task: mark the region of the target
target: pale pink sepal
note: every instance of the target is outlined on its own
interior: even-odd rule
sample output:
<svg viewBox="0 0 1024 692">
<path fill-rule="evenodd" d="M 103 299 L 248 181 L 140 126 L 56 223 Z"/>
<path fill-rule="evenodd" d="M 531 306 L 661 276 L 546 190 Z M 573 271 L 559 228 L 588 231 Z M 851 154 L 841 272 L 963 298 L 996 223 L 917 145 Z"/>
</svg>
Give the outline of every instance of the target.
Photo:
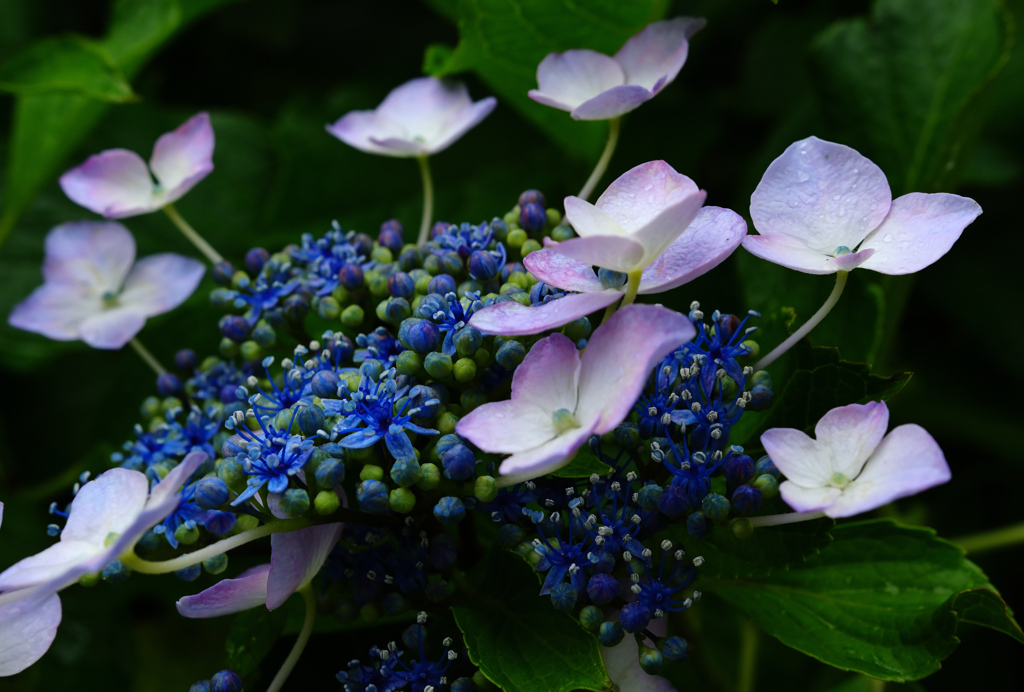
<svg viewBox="0 0 1024 692">
<path fill-rule="evenodd" d="M 271 611 L 279 607 L 298 589 L 309 582 L 319 571 L 331 550 L 338 542 L 343 526 L 341 522 L 305 528 L 294 532 L 272 534 L 271 539 L 271 565 L 267 585 L 266 607 Z"/>
<path fill-rule="evenodd" d="M 517 476 L 520 481 L 545 475 L 566 465 L 570 462 L 577 451 L 592 435 L 597 424 L 595 420 L 586 425 L 572 429 L 534 448 L 515 453 L 502 461 L 499 470 L 502 476 Z"/>
<path fill-rule="evenodd" d="M 699 18 L 677 17 L 672 19 L 653 23 L 629 39 L 615 55 L 615 59 L 623 69 L 628 83 L 646 88 L 653 96 L 676 78 L 688 56 L 688 41 L 695 33 L 706 25 L 706 20 Z"/>
<path fill-rule="evenodd" d="M 615 289 L 606 289 L 596 292 L 571 294 L 537 305 L 525 306 L 515 301 L 506 301 L 489 306 L 475 312 L 468 323 L 483 333 L 510 336 L 536 334 L 549 329 L 555 329 L 572 321 L 607 307 L 621 298 L 622 292 Z"/>
<path fill-rule="evenodd" d="M 805 273 L 821 275 L 836 273 L 841 270 L 848 271 L 865 262 L 875 252 L 870 249 L 838 256 L 827 255 L 799 244 L 790 238 L 782 235 L 746 235 L 742 242 L 744 249 L 757 257 L 784 267 Z"/>
<path fill-rule="evenodd" d="M 644 246 L 631 238 L 613 235 L 578 237 L 560 242 L 556 248 L 557 252 L 583 263 L 625 273 L 629 273 L 641 267 L 641 263 L 645 255 Z"/>
<path fill-rule="evenodd" d="M 625 84 L 625 72 L 614 58 L 591 50 L 577 49 L 547 55 L 537 67 L 538 89 L 527 92 L 530 98 L 546 105 L 571 112 L 576 108 L 605 91 Z"/>
<path fill-rule="evenodd" d="M 886 218 L 864 241 L 861 248 L 874 248 L 874 255 L 862 265 L 864 268 L 891 275 L 912 273 L 932 264 L 948 252 L 967 226 L 981 214 L 981 207 L 972 199 L 946 193 L 909 193 L 894 200 Z"/>
<path fill-rule="evenodd" d="M 674 241 L 651 263 L 643 271 L 638 292 L 643 295 L 667 291 L 689 282 L 716 267 L 733 253 L 745 239 L 747 228 L 746 223 L 740 215 L 728 209 L 716 207 L 703 207 L 684 233 Z M 532 253 L 528 258 L 539 253 Z"/>
<path fill-rule="evenodd" d="M 0 677 L 15 675 L 33 664 L 43 656 L 52 644 L 62 617 L 62 611 L 59 596 L 55 593 L 50 593 L 37 598 L 30 597 L 0 606 Z"/>
<path fill-rule="evenodd" d="M 597 292 L 605 290 L 598 278 L 591 265 L 585 263 L 566 256 L 555 249 L 544 249 L 530 253 L 524 258 L 523 263 L 534 277 L 548 285 L 566 291 L 585 292 Z"/>
<path fill-rule="evenodd" d="M 619 309 L 594 332 L 582 354 L 579 384 L 579 400 L 576 415 L 578 421 L 597 420 L 596 434 L 604 434 L 622 422 L 634 405 L 655 365 L 671 352 L 692 339 L 697 334 L 694 326 L 686 316 L 661 306 L 633 304 Z"/>
<path fill-rule="evenodd" d="M 163 191 L 162 204 L 172 203 L 181 197 L 214 169 L 212 159 L 215 143 L 214 133 L 208 112 L 200 112 L 174 130 L 160 136 L 155 144 L 150 161 L 150 167 Z"/>
<path fill-rule="evenodd" d="M 205 265 L 196 259 L 172 253 L 162 253 L 145 257 L 136 262 L 126 278 L 119 298 L 120 302 L 140 310 L 147 317 L 167 312 L 179 306 L 195 292 L 205 273 Z"/>
<path fill-rule="evenodd" d="M 243 611 L 266 604 L 267 598 L 267 589 L 268 577 L 271 565 L 266 563 L 247 570 L 235 578 L 222 580 L 198 594 L 183 597 L 175 603 L 178 613 L 187 618 L 209 618 Z"/>
</svg>

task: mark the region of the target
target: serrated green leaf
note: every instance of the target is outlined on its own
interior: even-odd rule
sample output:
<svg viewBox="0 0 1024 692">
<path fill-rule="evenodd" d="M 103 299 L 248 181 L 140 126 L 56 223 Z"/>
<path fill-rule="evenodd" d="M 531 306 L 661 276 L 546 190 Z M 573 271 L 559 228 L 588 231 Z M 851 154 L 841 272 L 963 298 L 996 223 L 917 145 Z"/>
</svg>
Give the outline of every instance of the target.
<svg viewBox="0 0 1024 692">
<path fill-rule="evenodd" d="M 973 589 L 959 593 L 951 599 L 950 606 L 960 621 L 974 624 L 990 628 L 1008 635 L 1024 645 L 1024 633 L 1019 625 L 1014 619 L 1011 611 L 1003 599 L 993 591 L 988 589 Z"/>
<path fill-rule="evenodd" d="M 1009 626 L 995 626 L 992 597 L 977 594 L 978 589 L 995 595 L 984 574 L 956 547 L 936 537 L 931 530 L 902 527 L 888 521 L 867 521 L 839 525 L 832 529 L 833 543 L 804 562 L 760 578 L 734 579 L 702 579 L 702 588 L 721 596 L 781 642 L 836 667 L 859 672 L 881 679 L 899 681 L 919 679 L 937 670 L 958 643 L 956 633 L 958 621 L 975 622 L 1007 632 Z M 960 618 L 955 608 L 957 601 L 975 619 Z"/>
<path fill-rule="evenodd" d="M 280 608 L 270 611 L 262 607 L 257 607 L 242 612 L 234 618 L 225 643 L 228 667 L 244 678 L 257 669 L 258 665 L 267 654 L 281 635 L 288 617 L 288 608 Z"/>
<path fill-rule="evenodd" d="M 431 47 L 426 62 L 429 74 L 442 77 L 468 71 L 474 71 L 499 95 L 503 103 L 510 104 L 544 131 L 568 152 L 587 159 L 597 157 L 608 130 L 604 123 L 575 121 L 565 112 L 538 104 L 528 98 L 527 92 L 536 87 L 536 68 L 547 53 L 586 48 L 608 54 L 614 54 L 628 38 L 648 24 L 664 17 L 668 7 L 667 0 L 637 0 L 630 2 L 615 0 L 592 0 L 584 4 L 567 0 L 460 0 L 457 11 L 460 42 L 451 55 L 439 61 L 436 47 Z"/>
<path fill-rule="evenodd" d="M 117 103 L 135 100 L 136 95 L 109 53 L 101 46 L 87 39 L 77 36 L 43 39 L 5 62 L 0 68 L 0 89 L 17 94 L 39 94 L 55 92 L 72 93 L 105 102 Z"/>
<path fill-rule="evenodd" d="M 735 445 L 756 445 L 759 436 L 765 429 L 783 427 L 809 431 L 825 413 L 834 408 L 848 404 L 891 399 L 910 381 L 912 373 L 901 373 L 886 377 L 873 374 L 871 364 L 843 361 L 839 350 L 831 347 L 812 347 L 803 342 L 794 347 L 793 368 L 783 383 L 776 382 L 776 401 L 765 413 L 747 412 L 732 430 L 731 439 Z"/>
<path fill-rule="evenodd" d="M 1009 56 L 1011 41 L 1002 0 L 878 0 L 873 6 L 870 17 L 838 22 L 822 33 L 811 46 L 816 86 L 830 115 L 842 129 L 845 143 L 856 147 L 884 170 L 895 193 L 944 190 L 954 186 L 986 114 L 985 93 Z"/>
<path fill-rule="evenodd" d="M 600 653 L 597 640 L 568 615 L 552 608 L 550 599 L 538 595 L 539 587 L 537 577 L 523 560 L 505 551 L 494 549 L 469 583 L 485 587 L 482 591 L 469 593 L 471 604 L 452 608 L 457 623 L 463 634 L 470 659 L 488 678 L 502 689 L 523 692 L 570 692 L 574 690 L 612 690 Z"/>
</svg>

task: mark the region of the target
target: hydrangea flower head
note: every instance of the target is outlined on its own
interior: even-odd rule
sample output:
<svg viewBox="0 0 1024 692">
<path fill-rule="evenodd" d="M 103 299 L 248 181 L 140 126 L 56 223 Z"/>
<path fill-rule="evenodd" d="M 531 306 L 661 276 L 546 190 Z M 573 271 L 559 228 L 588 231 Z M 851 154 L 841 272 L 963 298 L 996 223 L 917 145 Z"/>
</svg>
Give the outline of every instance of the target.
<svg viewBox="0 0 1024 692">
<path fill-rule="evenodd" d="M 147 318 L 169 311 L 184 302 L 196 289 L 205 271 L 203 264 L 196 260 L 172 253 L 151 255 L 135 262 L 135 242 L 129 231 L 117 222 L 80 221 L 62 224 L 51 230 L 45 241 L 46 255 L 43 267 L 44 284 L 14 308 L 7 320 L 12 326 L 41 334 L 55 340 L 82 340 L 94 348 L 119 349 L 131 340 L 143 327 Z"/>
<path fill-rule="evenodd" d="M 536 102 L 570 112 L 576 120 L 602 120 L 614 118 L 633 110 L 653 97 L 675 79 L 687 59 L 689 38 L 706 24 L 703 19 L 680 17 L 653 23 L 629 39 L 613 57 L 590 50 L 570 50 L 563 53 L 551 53 L 544 58 L 537 69 L 538 89 L 529 91 L 528 96 Z"/>
<path fill-rule="evenodd" d="M 686 317 L 660 306 L 630 305 L 619 310 L 594 332 L 582 356 L 569 338 L 557 333 L 540 340 L 530 350 L 513 376 L 511 399 L 485 404 L 473 410 L 459 421 L 455 431 L 486 452 L 509 454 L 498 470 L 515 482 L 537 477 L 564 466 L 591 435 L 606 433 L 619 424 L 628 414 L 655 364 L 674 349 L 694 336 L 695 330 Z"/>
<path fill-rule="evenodd" d="M 896 275 L 916 272 L 938 260 L 949 250 L 967 225 L 981 214 L 981 208 L 973 199 L 945 193 L 910 193 L 893 200 L 886 177 L 878 166 L 851 148 L 812 137 L 791 144 L 782 155 L 772 162 L 752 195 L 750 213 L 759 235 L 746 236 L 743 247 L 756 256 L 797 271 L 813 274 L 828 274 L 860 267 L 886 274 Z"/>
<path fill-rule="evenodd" d="M 412 80 L 392 90 L 376 109 L 367 111 L 352 111 L 327 127 L 327 131 L 347 144 L 368 153 L 399 157 L 416 157 L 430 155 L 444 150 L 480 122 L 493 110 L 497 102 L 493 96 L 477 102 L 472 101 L 464 84 L 443 81 L 433 77 L 424 77 Z"/>
<path fill-rule="evenodd" d="M 898 426 L 886 435 L 889 414 L 885 402 L 874 402 L 863 405 L 855 404 L 832 409 L 815 426 L 815 440 L 795 429 L 777 428 L 766 431 L 761 437 L 762 444 L 776 466 L 788 479 L 780 485 L 781 497 L 797 512 L 822 512 L 832 518 L 846 517 L 865 512 L 948 481 L 952 475 L 943 455 L 934 439 L 920 426 L 910 424 Z"/>
<path fill-rule="evenodd" d="M 83 164 L 66 172 L 60 179 L 60 185 L 70 199 L 80 205 L 108 218 L 124 218 L 152 212 L 179 199 L 213 170 L 214 134 L 208 113 L 200 112 L 174 130 L 161 135 L 155 144 L 148 166 L 137 153 L 124 149 L 111 149 L 89 157 Z"/>
</svg>

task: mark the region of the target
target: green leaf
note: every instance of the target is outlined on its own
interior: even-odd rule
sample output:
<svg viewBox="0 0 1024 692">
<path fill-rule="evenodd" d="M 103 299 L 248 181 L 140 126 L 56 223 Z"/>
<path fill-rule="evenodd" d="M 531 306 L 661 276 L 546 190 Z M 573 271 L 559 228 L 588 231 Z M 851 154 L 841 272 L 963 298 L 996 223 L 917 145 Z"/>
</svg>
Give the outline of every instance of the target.
<svg viewBox="0 0 1024 692">
<path fill-rule="evenodd" d="M 877 0 L 869 17 L 835 23 L 811 45 L 816 86 L 830 115 L 841 128 L 846 143 L 857 148 L 882 168 L 895 192 L 948 190 L 957 180 L 987 113 L 986 98 L 993 79 L 1008 59 L 1011 42 L 1002 0 Z"/>
<path fill-rule="evenodd" d="M 611 473 L 611 467 L 599 460 L 588 446 L 580 449 L 569 464 L 551 473 L 552 476 L 563 478 L 588 478 L 595 473 L 601 476 Z"/>
<path fill-rule="evenodd" d="M 37 94 L 53 92 L 75 93 L 93 99 L 114 103 L 126 102 L 137 99 L 130 85 L 108 52 L 102 47 L 82 37 L 69 35 L 68 37 L 44 39 L 4 63 L 0 70 L 0 89 L 18 94 Z"/>
<path fill-rule="evenodd" d="M 258 665 L 267 654 L 281 635 L 288 617 L 288 608 L 279 608 L 271 612 L 262 606 L 244 611 L 234 618 L 225 644 L 227 657 L 227 666 L 244 678 L 257 669 Z"/>
<path fill-rule="evenodd" d="M 901 373 L 886 377 L 873 374 L 871 364 L 843 361 L 839 350 L 831 347 L 810 347 L 804 342 L 794 347 L 794 367 L 776 394 L 776 401 L 765 413 L 747 412 L 733 429 L 731 437 L 733 444 L 743 445 L 748 443 L 754 445 L 761 432 L 769 428 L 783 427 L 809 431 L 828 410 L 848 404 L 891 399 L 910 381 L 912 373 Z"/>
<path fill-rule="evenodd" d="M 524 692 L 570 692 L 574 690 L 612 690 L 613 686 L 606 673 L 596 638 L 587 632 L 570 616 L 552 608 L 549 597 L 538 596 L 539 587 L 537 577 L 524 561 L 508 552 L 495 549 L 467 582 L 487 587 L 484 591 L 468 593 L 473 605 L 460 605 L 452 609 L 458 625 L 463 634 L 471 662 L 480 668 L 484 675 L 502 689 Z"/>
<path fill-rule="evenodd" d="M 615 0 L 591 0 L 584 4 L 567 0 L 459 0 L 457 12 L 460 40 L 458 46 L 448 54 L 434 45 L 429 48 L 425 67 L 431 75 L 442 77 L 468 71 L 474 71 L 497 93 L 503 103 L 508 103 L 543 130 L 568 152 L 587 159 L 596 157 L 606 137 L 606 123 L 574 121 L 566 112 L 541 105 L 529 99 L 526 92 L 536 87 L 536 68 L 548 53 L 576 49 L 589 49 L 608 54 L 614 54 L 627 39 L 648 24 L 664 17 L 668 7 L 668 0 L 637 0 L 630 2 Z M 449 2 L 441 10 L 448 14 Z"/>
<path fill-rule="evenodd" d="M 919 679 L 937 670 L 958 643 L 956 632 L 959 621 L 985 625 L 1008 633 L 1017 626 L 1006 612 L 997 618 L 994 598 L 999 599 L 979 568 L 966 559 L 962 550 L 936 537 L 931 530 L 902 527 L 888 521 L 867 521 L 840 525 L 832 529 L 833 543 L 804 562 L 759 578 L 702 580 L 702 587 L 728 601 L 770 634 L 792 647 L 835 667 L 860 672 L 880 679 L 899 681 Z M 760 538 L 770 530 L 761 529 Z"/>
<path fill-rule="evenodd" d="M 955 611 L 960 621 L 987 627 L 1003 633 L 1024 644 L 1024 635 L 1021 628 L 1012 616 L 1012 612 L 1000 596 L 993 591 L 983 588 L 968 590 L 956 595 L 950 602 L 951 609 Z"/>
</svg>

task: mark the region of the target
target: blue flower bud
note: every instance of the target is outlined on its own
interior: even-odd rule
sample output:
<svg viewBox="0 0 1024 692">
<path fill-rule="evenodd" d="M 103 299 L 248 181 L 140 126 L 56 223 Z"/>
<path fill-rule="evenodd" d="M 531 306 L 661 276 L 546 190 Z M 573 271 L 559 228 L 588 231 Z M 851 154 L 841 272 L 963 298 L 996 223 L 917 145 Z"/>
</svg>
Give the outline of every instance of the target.
<svg viewBox="0 0 1024 692">
<path fill-rule="evenodd" d="M 240 343 L 248 339 L 250 332 L 250 326 L 247 321 L 243 317 L 236 315 L 224 315 L 219 322 L 219 329 L 222 335 L 235 342 Z"/>
<path fill-rule="evenodd" d="M 618 595 L 619 585 L 618 580 L 614 578 L 611 574 L 599 573 L 590 577 L 587 586 L 587 595 L 592 602 L 599 605 L 610 603 Z"/>
<path fill-rule="evenodd" d="M 211 272 L 213 280 L 220 286 L 226 286 L 230 284 L 235 272 L 234 268 L 228 261 L 221 261 L 214 265 Z"/>
<path fill-rule="evenodd" d="M 189 692 L 212 692 L 211 680 L 202 680 L 196 682 L 189 688 Z"/>
<path fill-rule="evenodd" d="M 182 383 L 179 377 L 171 373 L 163 373 L 156 378 L 156 389 L 158 394 L 163 397 L 171 396 L 181 391 L 182 387 Z"/>
<path fill-rule="evenodd" d="M 499 530 L 498 535 L 498 540 L 500 545 L 505 548 L 511 549 L 523 541 L 523 531 L 518 525 L 512 524 L 503 524 Z"/>
<path fill-rule="evenodd" d="M 310 508 L 310 499 L 308 494 L 305 490 L 297 488 L 291 488 L 284 491 L 280 497 L 280 506 L 282 511 L 289 517 L 298 517 L 305 513 Z"/>
<path fill-rule="evenodd" d="M 695 538 L 702 538 L 708 534 L 712 529 L 712 525 L 702 511 L 692 512 L 687 518 L 686 525 L 688 534 Z"/>
<path fill-rule="evenodd" d="M 373 252 L 373 241 L 371 237 L 365 233 L 356 233 L 353 237 L 350 242 L 355 249 L 357 254 L 368 257 Z"/>
<path fill-rule="evenodd" d="M 711 493 L 702 498 L 701 510 L 707 518 L 716 521 L 724 521 L 728 516 L 731 506 L 728 499 L 724 496 L 719 494 Z"/>
<path fill-rule="evenodd" d="M 482 343 L 482 334 L 475 328 L 467 325 L 457 331 L 454 335 L 453 342 L 459 355 L 466 356 L 472 356 L 480 347 Z"/>
<path fill-rule="evenodd" d="M 389 276 L 387 282 L 389 294 L 394 297 L 399 297 L 407 299 L 411 298 L 415 293 L 415 282 L 409 274 L 399 271 Z"/>
<path fill-rule="evenodd" d="M 334 371 L 328 370 L 323 370 L 316 373 L 311 380 L 311 387 L 314 395 L 322 399 L 337 399 L 338 395 L 337 391 L 340 384 L 340 379 Z"/>
<path fill-rule="evenodd" d="M 390 472 L 391 478 L 400 486 L 404 488 L 410 487 L 419 481 L 421 473 L 420 466 L 415 456 L 408 456 L 397 459 L 392 466 Z"/>
<path fill-rule="evenodd" d="M 658 500 L 663 492 L 663 488 L 653 482 L 649 482 L 638 490 L 638 504 L 643 510 L 654 511 L 658 506 Z"/>
<path fill-rule="evenodd" d="M 175 366 L 179 369 L 187 372 L 191 372 L 195 370 L 198 364 L 198 360 L 195 352 L 191 349 L 181 349 L 174 356 L 174 360 Z"/>
<path fill-rule="evenodd" d="M 741 485 L 733 492 L 732 499 L 732 504 L 736 511 L 741 516 L 751 515 L 760 509 L 762 502 L 762 497 L 761 492 L 749 485 Z"/>
<path fill-rule="evenodd" d="M 353 290 L 360 288 L 364 283 L 365 278 L 363 269 L 359 264 L 349 263 L 342 266 L 338 273 L 338 280 L 340 285 L 346 289 Z"/>
<path fill-rule="evenodd" d="M 680 661 L 688 657 L 688 642 L 684 639 L 678 636 L 672 636 L 663 641 L 660 649 L 665 660 L 672 662 Z"/>
<path fill-rule="evenodd" d="M 383 318 L 388 322 L 396 325 L 412 315 L 412 310 L 408 301 L 403 298 L 389 298 L 385 303 Z M 379 310 L 377 315 L 380 316 Z"/>
<path fill-rule="evenodd" d="M 235 514 L 231 512 L 213 510 L 208 513 L 205 526 L 208 532 L 216 536 L 224 536 L 231 532 L 235 527 L 237 523 L 237 518 Z"/>
<path fill-rule="evenodd" d="M 434 508 L 433 512 L 436 519 L 441 523 L 445 525 L 452 525 L 456 524 L 466 517 L 466 509 L 461 499 L 449 496 L 440 499 Z"/>
<path fill-rule="evenodd" d="M 226 503 L 230 498 L 230 493 L 227 484 L 220 477 L 209 477 L 203 479 L 198 482 L 195 489 L 194 498 L 197 505 L 203 509 L 210 510 L 217 509 Z"/>
<path fill-rule="evenodd" d="M 122 582 L 131 576 L 131 570 L 118 560 L 114 560 L 106 565 L 101 572 L 101 576 L 103 580 L 114 584 Z"/>
<path fill-rule="evenodd" d="M 440 342 L 440 331 L 436 324 L 430 320 L 417 318 L 409 318 L 402 321 L 398 331 L 398 340 L 407 348 L 420 354 L 426 354 L 435 350 Z"/>
<path fill-rule="evenodd" d="M 401 252 L 403 245 L 403 240 L 404 228 L 401 222 L 396 219 L 389 219 L 381 224 L 377 242 L 380 245 L 389 249 L 394 253 Z"/>
<path fill-rule="evenodd" d="M 380 602 L 381 607 L 385 614 L 391 616 L 397 615 L 407 611 L 410 607 L 409 603 L 400 593 L 389 593 L 382 598 Z"/>
<path fill-rule="evenodd" d="M 455 444 L 441 455 L 441 459 L 445 477 L 458 481 L 467 480 L 475 475 L 476 460 L 472 451 L 463 444 Z"/>
<path fill-rule="evenodd" d="M 604 614 L 602 610 L 592 605 L 588 605 L 581 610 L 579 618 L 580 623 L 587 631 L 597 631 L 604 619 Z"/>
<path fill-rule="evenodd" d="M 751 397 L 746 406 L 747 410 L 760 411 L 767 409 L 772 404 L 774 397 L 773 392 L 767 387 L 763 385 L 756 385 L 750 391 Z"/>
<path fill-rule="evenodd" d="M 612 647 L 618 645 L 623 639 L 625 635 L 622 627 L 619 622 L 606 621 L 601 623 L 598 633 L 598 640 L 601 645 L 607 647 Z"/>
<path fill-rule="evenodd" d="M 576 590 L 571 584 L 563 582 L 552 589 L 550 593 L 552 604 L 555 609 L 565 612 L 571 611 L 575 606 L 578 595 Z"/>
<path fill-rule="evenodd" d="M 478 688 L 475 682 L 470 677 L 461 677 L 452 682 L 450 688 L 450 692 L 477 692 Z"/>
<path fill-rule="evenodd" d="M 656 649 L 641 645 L 639 652 L 639 663 L 644 672 L 650 675 L 655 675 L 661 671 L 664 666 L 664 659 L 662 654 Z"/>
<path fill-rule="evenodd" d="M 508 370 L 513 370 L 525 360 L 526 351 L 525 347 L 521 342 L 509 340 L 504 342 L 498 350 L 495 356 L 496 362 L 504 368 Z"/>
<path fill-rule="evenodd" d="M 542 207 L 546 207 L 545 197 L 541 191 L 534 189 L 529 189 L 522 192 L 519 197 L 517 203 L 521 208 L 528 204 L 535 204 Z"/>
<path fill-rule="evenodd" d="M 244 260 L 244 265 L 247 272 L 254 276 L 259 274 L 270 257 L 270 253 L 264 248 L 257 247 L 249 250 L 246 254 Z"/>
<path fill-rule="evenodd" d="M 544 207 L 535 203 L 528 203 L 520 207 L 519 224 L 522 229 L 529 233 L 537 234 L 543 231 L 547 223 L 547 216 Z"/>
<path fill-rule="evenodd" d="M 772 476 L 777 479 L 780 477 L 780 473 L 769 456 L 763 456 L 755 463 L 755 474 L 759 476 L 767 474 Z"/>
<path fill-rule="evenodd" d="M 498 261 L 490 252 L 483 250 L 477 250 L 472 253 L 469 259 L 468 266 L 469 275 L 474 279 L 481 281 L 486 281 L 497 275 L 500 269 Z"/>
<path fill-rule="evenodd" d="M 284 302 L 284 316 L 287 321 L 296 325 L 301 325 L 309 311 L 310 307 L 309 301 L 303 295 L 291 295 L 286 298 Z"/>
<path fill-rule="evenodd" d="M 447 534 L 442 533 L 432 538 L 430 543 L 429 558 L 431 565 L 436 569 L 440 571 L 448 571 L 456 565 L 458 557 L 454 538 Z"/>
<path fill-rule="evenodd" d="M 398 259 L 398 264 L 403 271 L 410 272 L 420 267 L 423 263 L 423 255 L 419 248 L 413 246 L 409 246 L 402 249 Z"/>
<path fill-rule="evenodd" d="M 637 446 L 639 442 L 639 431 L 637 426 L 630 422 L 626 421 L 617 426 L 612 432 L 616 443 L 627 449 L 631 449 Z"/>
<path fill-rule="evenodd" d="M 687 494 L 683 488 L 674 484 L 668 484 L 656 501 L 657 508 L 664 514 L 670 517 L 680 516 L 691 506 Z"/>
<path fill-rule="evenodd" d="M 296 416 L 296 421 L 301 432 L 306 436 L 311 437 L 317 434 L 317 431 L 325 429 L 326 425 L 326 421 L 323 409 L 313 403 L 307 406 L 301 406 Z"/>
<path fill-rule="evenodd" d="M 647 606 L 638 601 L 635 601 L 624 605 L 620 612 L 620 622 L 622 629 L 629 633 L 634 633 L 642 631 L 650 622 L 652 615 Z"/>
<path fill-rule="evenodd" d="M 750 456 L 742 454 L 730 454 L 722 464 L 722 470 L 728 484 L 733 487 L 747 483 L 754 477 L 754 463 Z"/>
<path fill-rule="evenodd" d="M 174 572 L 174 575 L 179 579 L 186 582 L 193 582 L 201 575 L 201 568 L 198 563 Z"/>
<path fill-rule="evenodd" d="M 212 686 L 212 692 L 241 692 L 243 685 L 242 678 L 236 673 L 229 669 L 225 669 L 213 675 L 211 680 Z"/>
<path fill-rule="evenodd" d="M 428 290 L 430 294 L 436 294 L 443 296 L 455 292 L 457 285 L 455 280 L 451 275 L 445 274 L 440 274 L 430 279 L 428 286 Z"/>
<path fill-rule="evenodd" d="M 357 501 L 361 509 L 368 512 L 378 514 L 382 514 L 388 512 L 389 500 L 389 495 L 387 487 L 381 482 L 376 480 L 364 480 L 356 488 Z"/>
<path fill-rule="evenodd" d="M 626 273 L 611 270 L 601 267 L 598 272 L 598 278 L 603 288 L 621 288 L 626 282 L 628 278 Z"/>
</svg>

